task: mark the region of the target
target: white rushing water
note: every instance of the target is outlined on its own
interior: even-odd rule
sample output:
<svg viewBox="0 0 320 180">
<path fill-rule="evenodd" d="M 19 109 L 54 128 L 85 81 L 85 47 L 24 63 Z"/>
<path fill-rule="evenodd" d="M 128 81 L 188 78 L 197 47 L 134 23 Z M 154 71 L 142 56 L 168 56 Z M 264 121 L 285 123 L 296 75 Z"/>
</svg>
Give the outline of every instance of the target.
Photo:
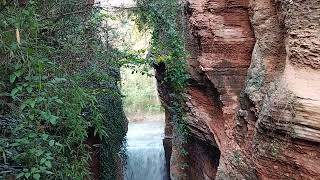
<svg viewBox="0 0 320 180">
<path fill-rule="evenodd" d="M 163 122 L 159 121 L 145 121 L 143 122 L 130 122 L 129 124 L 127 136 L 127 166 L 125 172 L 125 180 L 167 180 L 167 174 L 165 164 L 165 157 L 164 150 L 162 142 L 164 131 L 164 127 Z"/>
</svg>

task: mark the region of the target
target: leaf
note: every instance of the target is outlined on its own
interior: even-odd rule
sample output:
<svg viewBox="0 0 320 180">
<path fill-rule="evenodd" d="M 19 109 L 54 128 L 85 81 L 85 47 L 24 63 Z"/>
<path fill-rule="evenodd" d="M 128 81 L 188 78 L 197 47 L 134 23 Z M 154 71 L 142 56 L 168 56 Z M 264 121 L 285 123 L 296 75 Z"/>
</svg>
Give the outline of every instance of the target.
<svg viewBox="0 0 320 180">
<path fill-rule="evenodd" d="M 41 158 L 40 163 L 41 164 L 42 164 L 47 160 L 45 158 Z"/>
<path fill-rule="evenodd" d="M 49 122 L 53 125 L 55 125 L 57 121 L 57 119 L 60 117 L 55 116 L 50 114 L 50 112 L 46 112 L 42 111 L 40 112 L 42 116 L 45 120 Z"/>
<path fill-rule="evenodd" d="M 39 97 L 36 99 L 38 103 L 40 103 L 46 100 L 46 99 L 42 97 Z"/>
<path fill-rule="evenodd" d="M 45 165 L 49 168 L 53 167 L 52 166 L 51 162 L 49 161 L 45 161 Z"/>
<path fill-rule="evenodd" d="M 43 150 L 39 150 L 36 152 L 36 156 L 39 157 L 45 152 Z"/>
<path fill-rule="evenodd" d="M 34 114 L 31 114 L 28 116 L 30 120 L 34 120 Z"/>
<path fill-rule="evenodd" d="M 48 134 L 43 134 L 42 137 L 43 140 L 47 140 L 49 136 Z"/>
<path fill-rule="evenodd" d="M 46 170 L 45 169 L 45 173 L 51 175 L 55 174 L 54 173 L 50 171 Z"/>
<path fill-rule="evenodd" d="M 52 125 L 55 125 L 57 121 L 57 120 L 59 117 L 52 115 L 51 114 L 49 121 Z"/>
<path fill-rule="evenodd" d="M 33 168 L 32 166 L 31 171 L 32 174 L 36 172 L 38 169 L 34 167 Z"/>
<path fill-rule="evenodd" d="M 19 70 L 15 72 L 14 71 L 14 75 L 17 75 L 15 76 L 20 77 L 22 75 L 23 71 L 21 69 Z"/>
<path fill-rule="evenodd" d="M 24 174 L 26 178 L 29 178 L 31 175 L 29 172 Z"/>
<path fill-rule="evenodd" d="M 21 108 L 22 111 L 28 104 L 31 108 L 34 108 L 36 103 L 36 100 L 34 99 L 29 99 L 24 102 L 23 103 L 20 108 Z"/>
<path fill-rule="evenodd" d="M 24 110 L 27 105 L 25 102 L 20 106 L 21 111 L 22 110 Z"/>
<path fill-rule="evenodd" d="M 54 144 L 54 140 L 50 140 L 49 142 L 49 146 L 53 146 Z"/>
<path fill-rule="evenodd" d="M 15 98 L 17 93 L 18 93 L 19 89 L 18 88 L 14 88 L 11 92 L 10 94 L 12 98 Z"/>
<path fill-rule="evenodd" d="M 31 108 L 34 108 L 36 103 L 36 100 L 33 100 L 32 99 L 28 100 L 28 101 Z"/>
<path fill-rule="evenodd" d="M 10 77 L 10 82 L 11 84 L 15 82 L 17 76 L 15 74 L 11 74 Z"/>
<path fill-rule="evenodd" d="M 47 159 L 51 160 L 55 159 L 51 156 L 47 156 Z"/>
<path fill-rule="evenodd" d="M 68 80 L 64 78 L 53 78 L 55 79 L 51 80 L 52 83 L 56 83 L 65 82 Z"/>
<path fill-rule="evenodd" d="M 15 64 L 14 66 L 15 70 L 17 70 L 21 68 L 22 66 L 22 64 Z"/>
<path fill-rule="evenodd" d="M 13 147 L 20 146 L 20 143 L 12 143 L 11 146 Z"/>
<path fill-rule="evenodd" d="M 60 104 L 63 104 L 62 100 L 58 99 L 55 100 L 55 101 Z"/>
<path fill-rule="evenodd" d="M 35 133 L 31 133 L 27 136 L 30 138 L 34 138 L 37 137 L 37 134 Z"/>
<path fill-rule="evenodd" d="M 26 89 L 28 93 L 31 93 L 33 89 L 32 87 L 27 87 Z"/>
<path fill-rule="evenodd" d="M 33 174 L 33 178 L 37 180 L 41 179 L 40 178 L 40 174 L 36 173 L 37 174 Z"/>
<path fill-rule="evenodd" d="M 16 178 L 18 179 L 24 176 L 24 173 L 22 172 L 18 174 Z"/>
<path fill-rule="evenodd" d="M 55 145 L 61 147 L 63 147 L 63 145 L 57 142 L 56 141 Z"/>
</svg>

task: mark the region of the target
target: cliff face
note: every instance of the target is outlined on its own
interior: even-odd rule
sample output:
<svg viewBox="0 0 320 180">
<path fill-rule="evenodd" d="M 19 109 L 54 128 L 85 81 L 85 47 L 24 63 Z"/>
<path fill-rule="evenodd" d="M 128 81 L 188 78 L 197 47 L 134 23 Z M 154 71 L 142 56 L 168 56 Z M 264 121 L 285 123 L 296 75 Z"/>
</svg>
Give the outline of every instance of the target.
<svg viewBox="0 0 320 180">
<path fill-rule="evenodd" d="M 182 170 L 177 167 L 180 155 L 173 138 L 172 147 L 167 146 L 167 151 L 171 158 L 171 179 L 181 179 L 181 173 L 186 173 L 189 179 L 316 179 L 320 177 L 320 93 L 320 21 L 320 2 L 313 0 L 187 0 L 186 9 L 187 48 L 190 54 L 188 59 L 189 71 L 193 80 L 185 94 L 186 99 L 187 120 L 191 133 L 189 141 L 185 148 L 190 152 L 187 158 L 189 168 Z M 168 113 L 167 121 L 166 144 L 170 144 L 173 133 L 171 129 L 170 116 Z M 163 86 L 159 91 L 165 94 Z M 162 97 L 166 103 L 169 100 Z"/>
</svg>

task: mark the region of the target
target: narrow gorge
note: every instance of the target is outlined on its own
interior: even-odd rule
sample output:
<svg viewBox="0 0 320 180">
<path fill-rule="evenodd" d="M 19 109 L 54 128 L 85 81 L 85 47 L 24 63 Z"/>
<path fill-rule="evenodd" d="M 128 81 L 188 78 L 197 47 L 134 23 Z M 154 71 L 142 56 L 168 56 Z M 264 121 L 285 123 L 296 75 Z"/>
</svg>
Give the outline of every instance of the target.
<svg viewBox="0 0 320 180">
<path fill-rule="evenodd" d="M 9 180 L 23 179 L 44 180 L 85 180 L 89 179 L 114 180 L 320 180 L 320 0 L 73 0 L 55 1 L 33 0 L 0 0 L 0 179 Z"/>
</svg>

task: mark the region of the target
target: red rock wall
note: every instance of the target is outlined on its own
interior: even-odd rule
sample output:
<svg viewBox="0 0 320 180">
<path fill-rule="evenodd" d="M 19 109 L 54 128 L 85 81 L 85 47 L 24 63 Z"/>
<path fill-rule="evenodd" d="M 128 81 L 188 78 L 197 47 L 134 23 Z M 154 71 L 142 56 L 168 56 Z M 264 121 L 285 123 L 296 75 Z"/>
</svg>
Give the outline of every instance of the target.
<svg viewBox="0 0 320 180">
<path fill-rule="evenodd" d="M 258 175 L 262 179 L 319 179 L 320 175 L 320 130 L 320 96 L 315 92 L 320 92 L 320 70 L 319 66 L 320 58 L 319 50 L 320 38 L 320 2 L 311 0 L 278 0 L 274 1 L 270 0 L 252 0 L 250 3 L 253 14 L 251 18 L 257 42 L 253 51 L 251 66 L 245 92 L 253 103 L 254 111 L 257 121 L 255 125 L 257 130 L 254 136 L 253 146 L 249 146 L 245 149 L 253 149 L 252 154 Z M 253 83 L 257 77 L 262 77 L 261 83 Z"/>
<path fill-rule="evenodd" d="M 192 82 L 185 92 L 186 99 L 187 121 L 191 131 L 189 143 L 186 148 L 189 152 L 187 159 L 190 168 L 179 170 L 180 153 L 174 138 L 172 144 L 171 165 L 171 179 L 180 179 L 196 180 L 205 179 L 231 179 L 320 179 L 320 94 L 320 58 L 320 1 L 312 0 L 186 0 L 186 26 L 187 48 L 190 53 L 188 60 L 188 70 L 192 78 Z M 168 113 L 167 124 L 170 130 L 166 132 L 168 139 L 174 137 Z M 186 173 L 187 177 L 181 178 L 181 173 Z M 160 88 L 160 93 L 165 94 Z"/>
</svg>

